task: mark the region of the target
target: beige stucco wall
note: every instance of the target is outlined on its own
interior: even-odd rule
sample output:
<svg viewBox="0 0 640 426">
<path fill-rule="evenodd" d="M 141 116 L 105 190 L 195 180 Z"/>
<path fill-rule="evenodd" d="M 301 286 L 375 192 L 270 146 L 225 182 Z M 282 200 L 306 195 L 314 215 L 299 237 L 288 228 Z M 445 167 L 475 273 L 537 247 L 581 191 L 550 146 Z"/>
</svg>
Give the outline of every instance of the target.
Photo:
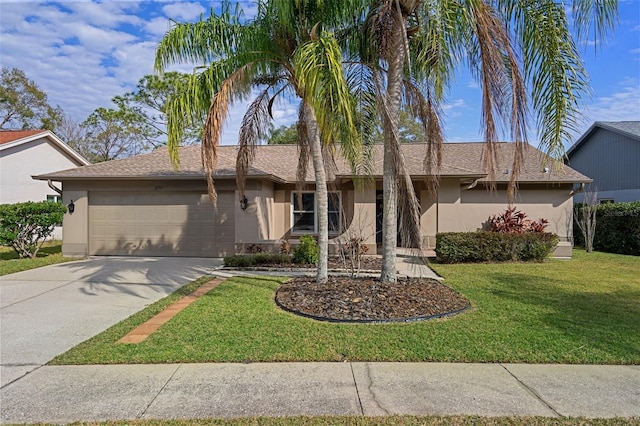
<svg viewBox="0 0 640 426">
<path fill-rule="evenodd" d="M 482 185 L 467 190 L 461 187 L 458 179 L 443 179 L 438 190 L 436 204 L 435 197 L 425 190 L 419 191 L 422 209 L 421 225 L 424 248 L 435 248 L 435 235 L 440 232 L 464 232 L 481 230 L 489 217 L 503 212 L 509 205 L 506 188 L 500 187 L 492 192 Z M 560 243 L 554 255 L 558 257 L 571 257 L 572 219 L 573 200 L 570 194 L 572 187 L 568 185 L 538 184 L 532 185 L 522 184 L 516 194 L 513 205 L 526 214 L 530 220 L 545 219 L 549 221 L 546 231 L 558 234 Z"/>
<path fill-rule="evenodd" d="M 436 196 L 423 189 L 419 191 L 421 207 L 421 231 L 425 248 L 435 248 L 435 235 L 439 232 L 479 230 L 490 215 L 503 212 L 508 204 L 505 188 L 490 192 L 480 185 L 468 191 L 460 187 L 459 179 L 443 179 Z M 288 239 L 295 246 L 300 235 L 291 235 L 291 194 L 296 188 L 292 185 L 280 185 L 265 181 L 248 181 L 245 192 L 248 200 L 248 208 L 243 212 L 239 205 L 240 193 L 235 191 L 235 230 L 236 252 L 244 252 L 248 244 L 259 244 L 265 251 L 278 251 L 283 240 Z M 178 180 L 168 181 L 156 180 L 152 181 L 106 181 L 64 182 L 64 202 L 69 203 L 72 199 L 76 207 L 73 214 L 66 213 L 64 220 L 63 251 L 64 256 L 83 256 L 87 254 L 88 244 L 89 198 L 93 192 L 106 191 L 163 191 L 172 192 L 185 190 L 206 192 L 206 181 Z M 517 208 L 525 212 L 530 219 L 544 218 L 549 220 L 548 231 L 558 234 L 562 241 L 571 241 L 572 200 L 569 185 L 560 186 L 546 185 L 531 186 L 521 185 L 514 203 Z M 376 186 L 354 188 L 350 182 L 341 189 L 343 208 L 343 233 L 339 236 L 330 236 L 331 251 L 335 252 L 339 244 L 352 236 L 364 237 L 369 254 L 376 254 Z M 235 190 L 235 181 L 231 180 L 220 180 L 215 182 L 218 190 Z M 562 256 L 570 256 L 570 243 L 564 243 Z"/>
</svg>

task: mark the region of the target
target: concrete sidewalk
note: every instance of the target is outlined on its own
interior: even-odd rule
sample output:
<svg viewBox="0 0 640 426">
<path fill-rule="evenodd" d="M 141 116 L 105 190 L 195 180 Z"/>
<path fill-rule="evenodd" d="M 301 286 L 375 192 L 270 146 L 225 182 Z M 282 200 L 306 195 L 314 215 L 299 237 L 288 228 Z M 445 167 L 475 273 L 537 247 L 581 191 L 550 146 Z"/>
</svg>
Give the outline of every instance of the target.
<svg viewBox="0 0 640 426">
<path fill-rule="evenodd" d="M 80 366 L 45 366 L 0 390 L 2 422 L 54 422 L 147 419 L 320 415 L 381 416 L 388 415 L 447 415 L 589 417 L 640 417 L 640 366 L 531 365 L 521 364 L 380 363 L 258 363 L 254 364 L 191 364 Z"/>
</svg>

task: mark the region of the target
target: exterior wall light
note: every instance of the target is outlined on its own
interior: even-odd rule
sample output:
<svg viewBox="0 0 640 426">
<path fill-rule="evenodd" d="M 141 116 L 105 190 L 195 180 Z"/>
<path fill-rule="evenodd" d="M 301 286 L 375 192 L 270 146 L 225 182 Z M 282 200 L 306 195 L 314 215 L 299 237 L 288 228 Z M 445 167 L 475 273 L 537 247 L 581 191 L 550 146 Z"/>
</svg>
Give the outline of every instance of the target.
<svg viewBox="0 0 640 426">
<path fill-rule="evenodd" d="M 248 200 L 246 196 L 246 195 L 243 194 L 240 200 L 240 207 L 242 211 L 245 211 L 247 209 L 248 205 Z"/>
<path fill-rule="evenodd" d="M 68 213 L 73 214 L 75 209 L 75 205 L 72 199 L 69 204 L 67 204 Z"/>
</svg>

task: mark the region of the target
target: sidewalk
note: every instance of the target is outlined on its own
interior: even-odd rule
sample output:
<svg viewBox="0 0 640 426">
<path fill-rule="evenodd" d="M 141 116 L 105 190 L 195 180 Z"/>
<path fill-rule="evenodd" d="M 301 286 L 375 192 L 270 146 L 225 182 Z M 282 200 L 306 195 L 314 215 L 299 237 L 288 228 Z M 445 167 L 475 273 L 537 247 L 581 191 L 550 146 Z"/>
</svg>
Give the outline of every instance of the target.
<svg viewBox="0 0 640 426">
<path fill-rule="evenodd" d="M 321 415 L 367 416 L 406 415 L 557 416 L 586 417 L 640 416 L 640 366 L 608 366 L 417 363 L 258 363 L 254 364 L 186 364 L 86 366 L 45 366 L 0 390 L 2 423 L 33 422 L 54 422 L 146 419 Z"/>
</svg>

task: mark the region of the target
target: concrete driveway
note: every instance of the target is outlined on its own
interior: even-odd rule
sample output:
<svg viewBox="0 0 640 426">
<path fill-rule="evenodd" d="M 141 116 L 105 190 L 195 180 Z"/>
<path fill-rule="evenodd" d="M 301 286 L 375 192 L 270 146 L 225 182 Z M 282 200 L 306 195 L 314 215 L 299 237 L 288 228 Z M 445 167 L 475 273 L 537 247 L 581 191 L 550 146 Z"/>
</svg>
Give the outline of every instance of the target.
<svg viewBox="0 0 640 426">
<path fill-rule="evenodd" d="M 222 265 L 222 259 L 200 258 L 156 258 L 96 257 L 79 261 L 48 266 L 0 277 L 0 382 L 3 387 L 45 364 L 53 358 L 171 293 L 183 285 L 201 276 L 210 274 Z"/>
</svg>

